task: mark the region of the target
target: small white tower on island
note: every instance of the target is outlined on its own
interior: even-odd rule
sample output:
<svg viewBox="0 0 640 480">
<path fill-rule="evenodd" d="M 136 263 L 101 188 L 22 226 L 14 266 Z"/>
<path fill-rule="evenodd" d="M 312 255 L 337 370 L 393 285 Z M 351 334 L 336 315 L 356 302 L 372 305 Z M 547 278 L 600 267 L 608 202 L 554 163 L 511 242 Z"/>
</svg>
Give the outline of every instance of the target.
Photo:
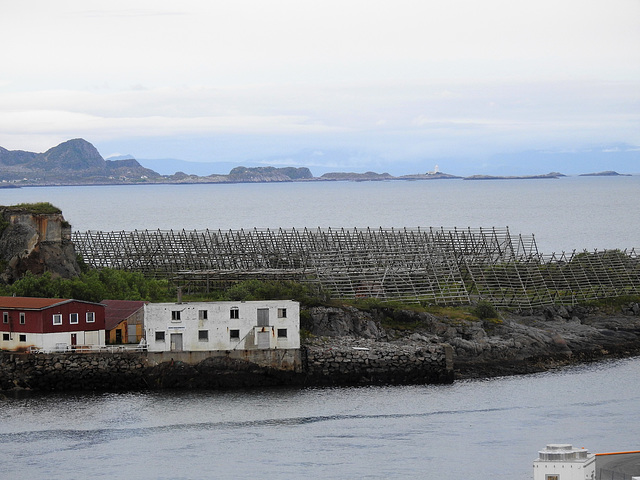
<svg viewBox="0 0 640 480">
<path fill-rule="evenodd" d="M 534 461 L 534 480 L 595 480 L 595 464 L 596 456 L 583 449 L 573 448 L 571 444 L 548 444 L 544 450 L 539 451 L 539 458 Z"/>
</svg>

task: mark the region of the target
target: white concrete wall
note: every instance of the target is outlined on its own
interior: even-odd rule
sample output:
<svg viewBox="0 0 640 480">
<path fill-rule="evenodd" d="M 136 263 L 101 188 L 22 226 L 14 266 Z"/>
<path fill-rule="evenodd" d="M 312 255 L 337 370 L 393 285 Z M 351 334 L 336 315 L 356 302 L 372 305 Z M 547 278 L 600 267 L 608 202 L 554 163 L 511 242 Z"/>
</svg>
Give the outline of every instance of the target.
<svg viewBox="0 0 640 480">
<path fill-rule="evenodd" d="M 289 300 L 271 300 L 273 301 L 153 303 L 145 305 L 145 334 L 149 352 L 172 351 L 172 334 L 181 335 L 182 351 L 198 351 L 239 350 L 265 348 L 296 349 L 300 348 L 299 321 L 300 310 L 299 303 Z M 269 313 L 268 325 L 258 327 L 258 309 L 268 309 Z M 158 332 L 164 332 L 164 341 L 156 340 Z M 231 318 L 231 309 L 237 309 L 238 318 Z M 286 309 L 286 317 L 279 316 L 280 309 Z M 200 338 L 200 331 L 207 332 L 207 339 Z M 258 343 L 260 337 L 268 341 L 268 345 Z M 200 311 L 206 311 L 206 318 L 201 318 Z M 233 330 L 237 331 L 237 338 L 232 335 Z M 171 312 L 179 312 L 179 319 L 175 318 L 176 314 Z M 173 350 L 178 346 L 174 343 Z"/>
<path fill-rule="evenodd" d="M 68 332 L 46 333 L 47 334 L 38 333 L 2 332 L 2 340 L 0 340 L 0 348 L 7 350 L 25 349 L 29 347 L 36 347 L 45 351 L 55 351 L 59 346 L 66 345 L 71 345 L 71 335 L 76 333 L 76 344 L 79 346 L 85 345 L 94 346 L 105 346 L 105 330 L 97 330 L 95 331 L 82 331 Z M 20 334 L 26 336 L 26 342 L 20 342 Z M 4 334 L 9 334 L 10 341 L 4 340 Z"/>
</svg>

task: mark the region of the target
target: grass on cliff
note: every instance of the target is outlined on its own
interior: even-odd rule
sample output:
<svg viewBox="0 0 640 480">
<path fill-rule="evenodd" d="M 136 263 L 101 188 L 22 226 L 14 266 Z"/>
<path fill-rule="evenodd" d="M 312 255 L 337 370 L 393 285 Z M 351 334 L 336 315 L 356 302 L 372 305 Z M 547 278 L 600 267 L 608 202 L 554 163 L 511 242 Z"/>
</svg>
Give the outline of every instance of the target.
<svg viewBox="0 0 640 480">
<path fill-rule="evenodd" d="M 41 202 L 37 203 L 23 203 L 12 206 L 7 208 L 24 210 L 28 213 L 35 214 L 61 214 L 62 210 L 48 202 Z"/>
</svg>

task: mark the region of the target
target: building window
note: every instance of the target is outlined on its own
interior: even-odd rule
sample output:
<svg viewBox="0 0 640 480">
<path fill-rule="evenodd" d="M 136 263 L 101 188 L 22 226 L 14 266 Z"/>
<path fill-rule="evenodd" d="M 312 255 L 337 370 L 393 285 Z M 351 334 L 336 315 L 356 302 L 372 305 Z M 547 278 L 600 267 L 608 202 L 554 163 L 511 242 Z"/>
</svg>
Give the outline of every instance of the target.
<svg viewBox="0 0 640 480">
<path fill-rule="evenodd" d="M 20 334 L 19 337 L 19 341 L 21 342 L 25 342 L 27 341 L 27 337 L 26 334 Z"/>
<path fill-rule="evenodd" d="M 199 341 L 204 341 L 204 342 L 208 341 L 208 330 L 199 330 L 198 333 L 198 337 Z"/>
<path fill-rule="evenodd" d="M 7 312 L 3 312 L 3 323 L 7 324 L 9 321 L 9 313 Z"/>
<path fill-rule="evenodd" d="M 60 314 L 54 314 L 53 317 L 53 325 L 62 325 L 62 315 Z"/>
<path fill-rule="evenodd" d="M 181 311 L 172 311 L 171 318 L 172 321 L 180 321 L 181 319 Z"/>
<path fill-rule="evenodd" d="M 239 309 L 236 307 L 230 309 L 230 319 L 239 319 Z"/>
<path fill-rule="evenodd" d="M 287 309 L 285 308 L 278 308 L 278 318 L 286 318 L 287 316 Z"/>
<path fill-rule="evenodd" d="M 94 323 L 95 321 L 95 313 L 93 312 L 86 312 L 86 323 Z"/>
<path fill-rule="evenodd" d="M 545 476 L 545 480 L 559 480 L 559 475 L 554 475 L 556 474 L 550 475 L 548 474 Z"/>
<path fill-rule="evenodd" d="M 155 334 L 155 341 L 158 342 L 165 342 L 165 332 L 163 331 L 156 331 Z"/>
<path fill-rule="evenodd" d="M 10 339 L 10 335 L 8 333 L 4 333 L 3 336 L 3 340 L 5 341 L 9 341 Z"/>
<path fill-rule="evenodd" d="M 285 328 L 281 329 L 278 329 L 277 332 L 277 337 L 280 338 L 287 338 L 287 329 Z"/>
<path fill-rule="evenodd" d="M 69 320 L 70 324 L 78 324 L 78 318 L 79 318 L 77 313 L 71 313 L 69 316 Z"/>
<path fill-rule="evenodd" d="M 199 310 L 199 320 L 207 320 L 208 315 L 208 311 L 206 310 Z"/>
<path fill-rule="evenodd" d="M 22 311 L 19 315 L 19 322 L 22 326 L 23 325 L 26 323 L 26 314 L 23 312 Z"/>
<path fill-rule="evenodd" d="M 230 339 L 239 339 L 240 337 L 240 333 L 239 329 L 231 329 L 230 332 Z"/>
</svg>

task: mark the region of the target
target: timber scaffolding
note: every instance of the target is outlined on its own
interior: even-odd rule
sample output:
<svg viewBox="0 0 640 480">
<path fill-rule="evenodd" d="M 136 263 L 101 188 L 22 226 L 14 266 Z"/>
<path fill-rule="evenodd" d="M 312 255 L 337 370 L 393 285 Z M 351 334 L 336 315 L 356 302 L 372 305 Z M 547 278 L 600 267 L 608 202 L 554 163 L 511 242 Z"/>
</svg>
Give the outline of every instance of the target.
<svg viewBox="0 0 640 480">
<path fill-rule="evenodd" d="M 114 232 L 91 231 L 74 233 L 72 237 L 77 253 L 93 268 L 110 268 L 141 272 L 169 280 L 187 293 L 206 292 L 217 286 L 248 279 L 273 279 L 292 280 L 317 286 L 334 298 L 374 297 L 383 300 L 399 300 L 443 304 L 470 304 L 484 299 L 496 306 L 526 308 L 557 304 L 569 305 L 601 298 L 640 294 L 640 262 L 634 249 L 554 254 L 545 257 L 539 253 L 533 236 L 511 235 L 508 229 L 418 228 L 396 229 L 277 229 L 180 231 L 142 230 Z"/>
</svg>

